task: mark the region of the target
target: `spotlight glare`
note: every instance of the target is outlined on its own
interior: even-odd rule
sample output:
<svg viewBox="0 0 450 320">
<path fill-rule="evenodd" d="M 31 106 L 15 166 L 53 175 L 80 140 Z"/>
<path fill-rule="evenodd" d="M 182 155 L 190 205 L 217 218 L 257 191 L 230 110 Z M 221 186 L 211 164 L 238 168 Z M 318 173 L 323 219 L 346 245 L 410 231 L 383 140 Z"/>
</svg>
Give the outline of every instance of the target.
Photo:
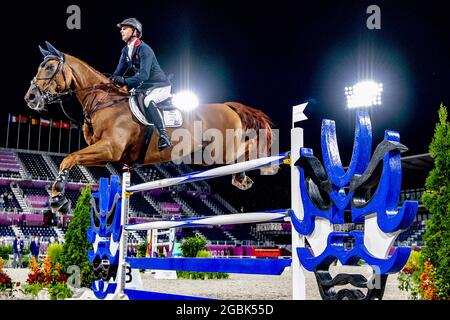
<svg viewBox="0 0 450 320">
<path fill-rule="evenodd" d="M 358 83 L 353 86 L 349 87 L 345 87 L 345 92 L 347 99 L 347 104 L 348 108 L 369 107 L 376 105 L 381 105 L 381 94 L 383 90 L 383 86 L 382 83 L 377 83 L 373 81 L 364 81 Z"/>
<path fill-rule="evenodd" d="M 181 110 L 186 111 L 191 111 L 195 109 L 198 105 L 199 103 L 198 99 L 194 93 L 188 91 L 184 91 L 173 95 L 172 100 L 173 103 L 175 107 Z"/>
</svg>

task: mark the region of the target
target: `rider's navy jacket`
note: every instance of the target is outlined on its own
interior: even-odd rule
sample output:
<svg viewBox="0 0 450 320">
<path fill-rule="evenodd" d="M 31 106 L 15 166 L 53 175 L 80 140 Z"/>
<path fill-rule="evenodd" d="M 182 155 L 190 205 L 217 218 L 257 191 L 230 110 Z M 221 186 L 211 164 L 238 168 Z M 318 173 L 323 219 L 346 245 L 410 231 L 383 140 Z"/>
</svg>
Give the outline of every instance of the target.
<svg viewBox="0 0 450 320">
<path fill-rule="evenodd" d="M 129 89 L 137 88 L 142 89 L 146 89 L 156 85 L 171 85 L 166 76 L 161 68 L 151 47 L 139 39 L 138 38 L 135 42 L 132 54 L 131 62 L 128 55 L 128 46 L 126 46 L 122 49 L 119 63 L 114 73 L 117 76 L 124 76 L 126 84 Z"/>
</svg>

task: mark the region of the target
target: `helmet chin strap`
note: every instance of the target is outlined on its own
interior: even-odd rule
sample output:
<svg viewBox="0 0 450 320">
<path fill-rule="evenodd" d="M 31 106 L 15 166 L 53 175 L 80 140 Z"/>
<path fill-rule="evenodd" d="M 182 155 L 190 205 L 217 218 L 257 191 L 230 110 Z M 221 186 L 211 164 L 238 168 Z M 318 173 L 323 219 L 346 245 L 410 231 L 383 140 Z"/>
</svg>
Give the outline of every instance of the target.
<svg viewBox="0 0 450 320">
<path fill-rule="evenodd" d="M 133 28 L 133 31 L 131 35 L 128 39 L 126 43 L 129 44 L 133 41 L 134 38 L 138 38 L 135 36 L 134 35 L 134 34 L 136 30 L 137 29 Z"/>
</svg>

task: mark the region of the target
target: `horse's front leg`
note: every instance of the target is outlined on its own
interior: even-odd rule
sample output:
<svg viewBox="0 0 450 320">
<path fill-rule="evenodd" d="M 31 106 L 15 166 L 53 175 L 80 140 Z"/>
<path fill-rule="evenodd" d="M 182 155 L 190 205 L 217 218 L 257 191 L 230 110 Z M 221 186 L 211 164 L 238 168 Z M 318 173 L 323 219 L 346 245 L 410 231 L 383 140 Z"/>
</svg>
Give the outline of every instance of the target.
<svg viewBox="0 0 450 320">
<path fill-rule="evenodd" d="M 71 168 L 76 165 L 91 166 L 102 166 L 112 161 L 116 161 L 120 158 L 122 151 L 118 148 L 114 148 L 109 141 L 103 141 L 101 140 L 96 143 L 69 155 L 61 162 L 58 175 L 52 187 L 51 191 L 52 197 L 50 203 L 53 212 L 58 212 L 63 215 L 68 213 L 70 209 L 70 202 L 64 194 L 65 192 L 65 185 Z"/>
</svg>

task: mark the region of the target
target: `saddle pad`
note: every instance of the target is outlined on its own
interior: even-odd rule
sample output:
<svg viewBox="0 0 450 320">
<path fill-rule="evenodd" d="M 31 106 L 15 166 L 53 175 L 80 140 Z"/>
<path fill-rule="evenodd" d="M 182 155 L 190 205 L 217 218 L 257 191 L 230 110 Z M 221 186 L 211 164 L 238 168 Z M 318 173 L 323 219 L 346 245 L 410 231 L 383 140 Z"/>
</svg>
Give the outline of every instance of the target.
<svg viewBox="0 0 450 320">
<path fill-rule="evenodd" d="M 181 127 L 183 122 L 181 113 L 177 108 L 172 110 L 162 110 L 163 114 L 164 122 L 166 127 Z M 140 110 L 134 98 L 132 96 L 129 100 L 130 109 L 132 113 L 139 122 L 146 126 L 153 125 L 148 122 L 145 117 Z"/>
</svg>

